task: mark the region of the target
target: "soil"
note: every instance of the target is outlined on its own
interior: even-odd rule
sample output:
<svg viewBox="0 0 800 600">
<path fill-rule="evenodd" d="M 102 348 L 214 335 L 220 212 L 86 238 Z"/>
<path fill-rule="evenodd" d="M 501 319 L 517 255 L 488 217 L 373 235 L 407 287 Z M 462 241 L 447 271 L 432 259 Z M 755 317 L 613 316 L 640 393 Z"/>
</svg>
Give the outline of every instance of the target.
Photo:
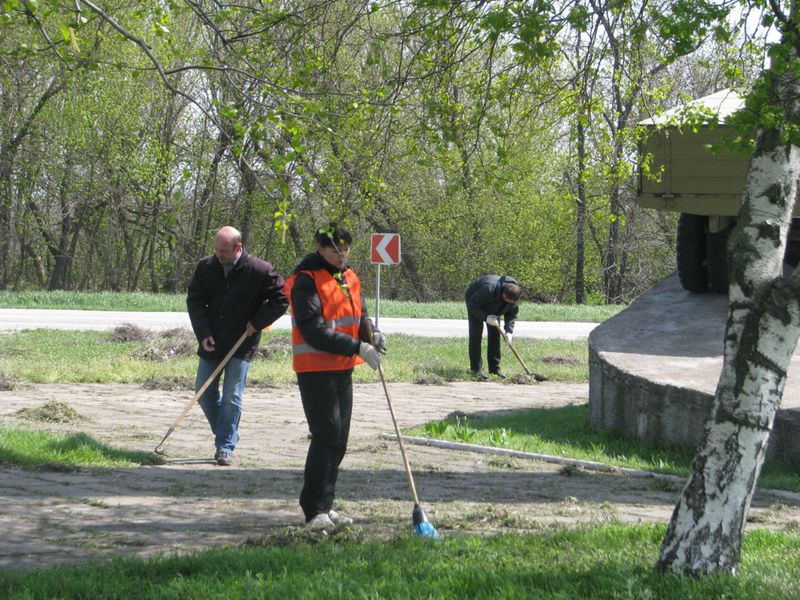
<svg viewBox="0 0 800 600">
<path fill-rule="evenodd" d="M 0 468 L 0 568 L 21 568 L 134 555 L 144 557 L 253 542 L 281 529 L 303 527 L 297 500 L 309 437 L 296 386 L 275 388 L 247 388 L 240 442 L 231 467 L 218 467 L 213 460 L 213 439 L 199 408 L 195 408 L 163 446 L 168 455 L 164 464 L 124 469 L 24 470 L 7 466 Z M 485 534 L 600 522 L 667 522 L 681 491 L 682 481 L 643 473 L 592 471 L 552 462 L 408 444 L 407 450 L 421 504 L 441 535 L 448 536 L 467 532 Z M 22 415 L 49 402 L 64 403 L 83 419 L 32 423 L 35 427 L 55 432 L 83 432 L 100 441 L 128 450 L 152 451 L 191 398 L 190 392 L 154 390 L 128 385 L 27 385 L 0 392 L 0 424 L 32 427 Z M 411 533 L 413 504 L 397 443 L 383 436 L 394 431 L 381 384 L 357 385 L 350 443 L 339 477 L 336 509 L 353 517 L 364 537 L 389 537 Z M 444 417 L 453 412 L 487 412 L 588 402 L 588 385 L 547 382 L 525 385 L 494 382 L 471 382 L 442 385 L 389 384 L 393 405 L 401 428 Z M 797 530 L 800 525 L 800 494 L 760 490 L 754 499 L 748 526 Z"/>
</svg>

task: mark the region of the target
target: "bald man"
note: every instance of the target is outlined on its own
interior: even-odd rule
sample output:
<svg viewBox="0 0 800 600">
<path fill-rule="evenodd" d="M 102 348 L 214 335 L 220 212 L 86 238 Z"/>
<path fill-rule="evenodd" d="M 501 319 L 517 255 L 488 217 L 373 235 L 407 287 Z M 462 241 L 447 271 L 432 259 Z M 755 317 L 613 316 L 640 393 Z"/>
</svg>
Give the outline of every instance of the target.
<svg viewBox="0 0 800 600">
<path fill-rule="evenodd" d="M 284 281 L 270 263 L 248 254 L 243 246 L 241 233 L 232 226 L 224 226 L 215 233 L 215 253 L 200 260 L 188 288 L 187 306 L 192 327 L 199 344 L 198 352 L 199 362 L 194 389 L 199 390 L 245 331 L 247 337 L 215 380 L 200 397 L 199 402 L 215 436 L 215 460 L 219 466 L 229 466 L 233 463 L 232 455 L 239 438 L 238 430 L 243 406 L 243 394 L 250 363 L 260 340 L 262 329 L 277 320 L 288 309 L 288 301 L 283 291 Z M 219 388 L 220 379 L 223 379 L 222 395 Z"/>
</svg>

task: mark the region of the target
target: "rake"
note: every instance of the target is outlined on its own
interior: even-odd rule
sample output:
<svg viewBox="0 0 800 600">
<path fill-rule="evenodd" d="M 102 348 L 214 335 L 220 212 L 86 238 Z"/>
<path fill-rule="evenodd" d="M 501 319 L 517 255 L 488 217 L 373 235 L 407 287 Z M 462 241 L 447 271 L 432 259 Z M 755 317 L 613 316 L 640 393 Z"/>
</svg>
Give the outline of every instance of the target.
<svg viewBox="0 0 800 600">
<path fill-rule="evenodd" d="M 429 520 L 420 504 L 410 464 L 407 456 L 405 446 L 399 428 L 393 407 L 391 396 L 386 382 L 382 365 L 379 361 L 378 366 L 378 370 L 387 401 L 389 410 L 398 442 L 404 466 L 408 480 L 414 504 L 412 514 L 412 519 L 415 534 L 424 537 L 432 539 L 439 539 L 440 537 L 435 527 Z M 370 322 L 369 331 L 370 342 L 374 344 L 374 335 Z"/>
<path fill-rule="evenodd" d="M 488 325 L 496 327 L 499 333 L 521 365 L 528 376 L 533 378 L 536 381 L 546 381 L 549 379 L 542 375 L 530 371 L 525 363 L 508 338 L 506 333 L 502 328 L 498 318 L 490 318 L 486 320 Z"/>
<path fill-rule="evenodd" d="M 169 436 L 177 429 L 193 406 L 219 374 L 236 352 L 244 341 L 249 336 L 246 330 L 203 384 L 197 391 L 194 396 L 169 428 L 160 443 L 155 447 L 154 452 L 158 454 L 164 454 L 161 448 Z"/>
</svg>

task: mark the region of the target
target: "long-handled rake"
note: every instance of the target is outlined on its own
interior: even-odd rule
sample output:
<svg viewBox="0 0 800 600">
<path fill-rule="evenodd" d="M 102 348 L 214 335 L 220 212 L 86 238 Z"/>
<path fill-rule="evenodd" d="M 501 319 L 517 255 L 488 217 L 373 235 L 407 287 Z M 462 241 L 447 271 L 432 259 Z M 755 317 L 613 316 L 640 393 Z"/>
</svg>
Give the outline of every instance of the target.
<svg viewBox="0 0 800 600">
<path fill-rule="evenodd" d="M 391 398 L 384 374 L 382 365 L 379 361 L 378 370 L 387 401 L 389 410 L 399 445 L 404 466 L 408 480 L 414 504 L 412 514 L 412 518 L 415 534 L 424 537 L 434 539 L 439 539 L 439 535 L 433 524 L 429 520 L 420 504 L 415 485 L 410 465 L 394 411 Z M 374 342 L 374 337 L 371 325 L 369 331 L 370 342 Z"/>
<path fill-rule="evenodd" d="M 155 447 L 154 452 L 158 454 L 164 454 L 161 448 L 169 436 L 177 429 L 193 406 L 219 374 L 236 352 L 244 341 L 249 336 L 246 330 L 227 354 L 195 394 L 191 401 L 185 407 L 175 421 L 169 428 L 160 443 Z"/>
<path fill-rule="evenodd" d="M 496 327 L 499 333 L 521 365 L 528 376 L 533 378 L 536 381 L 545 381 L 549 379 L 542 375 L 531 372 L 528 368 L 519 354 L 509 340 L 506 333 L 502 328 L 498 318 L 491 319 L 491 318 L 486 320 L 488 325 Z"/>
</svg>

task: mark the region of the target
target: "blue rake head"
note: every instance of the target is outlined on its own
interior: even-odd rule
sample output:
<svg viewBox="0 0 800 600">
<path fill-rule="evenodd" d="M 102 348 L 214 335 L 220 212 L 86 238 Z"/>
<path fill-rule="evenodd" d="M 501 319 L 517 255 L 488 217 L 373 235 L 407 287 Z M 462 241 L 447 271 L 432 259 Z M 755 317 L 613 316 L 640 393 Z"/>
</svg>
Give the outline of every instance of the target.
<svg viewBox="0 0 800 600">
<path fill-rule="evenodd" d="M 440 536 L 435 528 L 428 518 L 423 509 L 417 504 L 415 504 L 412 515 L 414 526 L 414 533 L 418 536 L 436 540 L 440 539 Z"/>
</svg>

